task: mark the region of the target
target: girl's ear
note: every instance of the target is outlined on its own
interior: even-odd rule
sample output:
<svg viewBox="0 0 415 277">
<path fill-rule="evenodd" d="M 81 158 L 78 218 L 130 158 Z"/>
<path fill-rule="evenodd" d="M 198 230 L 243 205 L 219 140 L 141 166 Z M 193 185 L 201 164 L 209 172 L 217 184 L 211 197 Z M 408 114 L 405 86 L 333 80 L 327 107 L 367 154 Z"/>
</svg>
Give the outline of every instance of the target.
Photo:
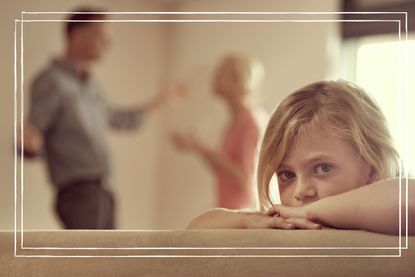
<svg viewBox="0 0 415 277">
<path fill-rule="evenodd" d="M 377 179 L 377 174 L 376 170 L 372 167 L 370 167 L 369 175 L 367 180 L 367 184 L 369 184 L 374 183 Z"/>
</svg>

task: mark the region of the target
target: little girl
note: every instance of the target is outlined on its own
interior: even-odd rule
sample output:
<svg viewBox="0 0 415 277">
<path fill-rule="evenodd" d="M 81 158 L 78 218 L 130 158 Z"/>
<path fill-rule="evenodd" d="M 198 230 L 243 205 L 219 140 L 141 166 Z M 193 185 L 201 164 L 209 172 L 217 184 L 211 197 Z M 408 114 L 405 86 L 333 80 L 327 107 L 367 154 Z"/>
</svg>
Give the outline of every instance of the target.
<svg viewBox="0 0 415 277">
<path fill-rule="evenodd" d="M 344 81 L 321 81 L 307 86 L 288 96 L 273 113 L 267 127 L 260 154 L 258 168 L 258 190 L 261 212 L 251 212 L 222 209 L 213 209 L 197 217 L 189 224 L 188 228 L 242 228 L 319 229 L 324 226 L 349 229 L 358 229 L 391 234 L 399 234 L 399 209 L 402 208 L 402 229 L 404 233 L 406 199 L 404 193 L 399 207 L 399 155 L 392 145 L 392 140 L 383 114 L 375 102 L 361 89 Z M 409 235 L 415 234 L 415 197 L 414 180 L 410 179 L 408 197 Z M 277 178 L 281 205 L 274 205 L 273 197 L 277 193 L 270 184 L 274 173 Z"/>
</svg>

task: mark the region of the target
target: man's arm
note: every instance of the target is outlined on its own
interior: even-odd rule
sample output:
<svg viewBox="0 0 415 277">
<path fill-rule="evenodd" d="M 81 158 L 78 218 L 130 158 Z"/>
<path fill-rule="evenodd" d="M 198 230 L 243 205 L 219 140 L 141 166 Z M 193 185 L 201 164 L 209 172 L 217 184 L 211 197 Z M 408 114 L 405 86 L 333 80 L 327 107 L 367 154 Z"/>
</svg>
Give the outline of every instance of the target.
<svg viewBox="0 0 415 277">
<path fill-rule="evenodd" d="M 164 106 L 170 103 L 179 97 L 183 97 L 187 92 L 187 88 L 182 84 L 177 85 L 171 85 L 167 87 L 159 94 L 155 97 L 144 104 L 138 106 L 133 108 L 125 109 L 116 109 L 106 106 L 109 113 L 109 124 L 112 128 L 116 129 L 125 130 L 134 130 L 138 128 L 141 124 L 144 118 L 149 115 L 153 114 L 157 112 Z"/>
<path fill-rule="evenodd" d="M 135 130 L 140 126 L 145 115 L 145 109 L 140 107 L 129 109 L 120 109 L 108 108 L 108 122 L 110 127 L 117 130 Z"/>
<path fill-rule="evenodd" d="M 408 223 L 409 235 L 415 235 L 415 181 L 409 178 L 408 185 L 408 203 L 406 200 L 405 193 L 405 179 L 402 179 L 403 184 L 402 189 L 401 206 L 399 203 L 399 179 L 387 179 L 340 194 L 321 199 L 308 205 L 301 207 L 289 207 L 278 205 L 274 206 L 268 211 L 267 215 L 278 215 L 284 218 L 301 217 L 317 222 L 337 228 L 354 229 L 362 229 L 381 233 L 394 234 L 399 234 L 399 211 L 402 207 L 401 222 L 403 234 L 406 220 L 405 214 L 407 202 L 408 204 Z"/>
<path fill-rule="evenodd" d="M 38 156 L 43 152 L 44 140 L 44 135 L 53 125 L 60 111 L 61 105 L 61 95 L 56 80 L 48 75 L 41 75 L 34 80 L 31 88 L 29 112 L 28 118 L 23 127 L 23 134 L 19 133 L 17 137 L 17 149 L 19 154 L 23 150 L 24 157 L 31 158 Z"/>
</svg>

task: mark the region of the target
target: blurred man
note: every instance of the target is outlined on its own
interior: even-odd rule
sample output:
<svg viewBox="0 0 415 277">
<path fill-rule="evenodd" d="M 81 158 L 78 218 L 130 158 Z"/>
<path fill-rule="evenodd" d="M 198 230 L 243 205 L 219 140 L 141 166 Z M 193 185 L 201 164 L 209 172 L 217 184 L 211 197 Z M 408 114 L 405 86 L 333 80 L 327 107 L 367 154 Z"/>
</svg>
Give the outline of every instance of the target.
<svg viewBox="0 0 415 277">
<path fill-rule="evenodd" d="M 46 69 L 37 76 L 32 85 L 29 117 L 24 129 L 24 152 L 32 157 L 43 153 L 46 158 L 51 179 L 56 189 L 56 210 L 66 229 L 115 229 L 115 205 L 112 190 L 112 171 L 106 136 L 107 126 L 119 129 L 136 129 L 145 115 L 163 105 L 168 95 L 176 92 L 172 90 L 162 94 L 148 103 L 137 108 L 123 111 L 111 109 L 104 100 L 100 90 L 91 77 L 91 66 L 102 58 L 109 45 L 109 40 L 106 23 L 95 21 L 107 19 L 105 15 L 94 9 L 81 9 L 71 15 L 66 25 L 66 48 L 63 56 L 52 61 Z"/>
</svg>

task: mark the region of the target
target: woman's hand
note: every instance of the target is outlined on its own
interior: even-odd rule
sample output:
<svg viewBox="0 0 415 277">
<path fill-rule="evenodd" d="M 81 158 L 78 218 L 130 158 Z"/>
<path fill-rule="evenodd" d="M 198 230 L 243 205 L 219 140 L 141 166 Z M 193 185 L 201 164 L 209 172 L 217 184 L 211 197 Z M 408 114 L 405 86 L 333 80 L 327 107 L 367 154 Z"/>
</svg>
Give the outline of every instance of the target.
<svg viewBox="0 0 415 277">
<path fill-rule="evenodd" d="M 199 154 L 205 158 L 210 162 L 211 162 L 211 156 L 214 155 L 215 151 L 213 150 L 206 144 L 200 139 L 195 136 L 194 134 L 190 133 L 172 133 L 171 136 L 171 140 L 173 144 L 177 147 L 177 149 L 184 151 L 191 151 L 195 152 Z"/>
<path fill-rule="evenodd" d="M 177 149 L 185 151 L 188 150 L 194 150 L 197 148 L 198 142 L 193 135 L 189 134 L 179 133 L 172 133 L 171 135 L 171 139 L 172 143 L 176 146 Z"/>
<path fill-rule="evenodd" d="M 295 207 L 291 207 L 280 205 L 275 205 L 269 209 L 266 214 L 269 216 L 283 218 L 286 222 L 294 224 L 296 228 L 301 229 L 319 229 L 323 227 L 319 223 L 315 222 L 317 219 L 313 217 L 309 210 L 308 206 Z"/>
</svg>

